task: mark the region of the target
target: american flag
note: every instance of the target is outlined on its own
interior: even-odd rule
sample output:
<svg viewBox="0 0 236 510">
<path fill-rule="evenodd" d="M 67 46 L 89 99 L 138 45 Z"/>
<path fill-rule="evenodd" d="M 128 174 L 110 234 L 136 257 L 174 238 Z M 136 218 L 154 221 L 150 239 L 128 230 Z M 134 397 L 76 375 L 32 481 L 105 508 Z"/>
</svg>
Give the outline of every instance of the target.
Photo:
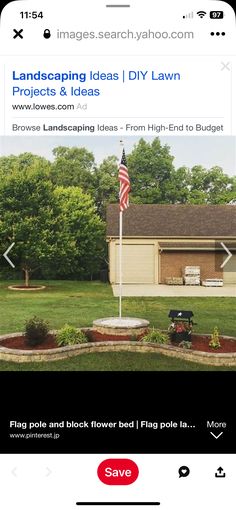
<svg viewBox="0 0 236 510">
<path fill-rule="evenodd" d="M 119 172 L 120 190 L 119 195 L 120 211 L 122 212 L 129 207 L 129 200 L 130 182 L 128 172 L 126 159 L 125 150 L 123 149 L 121 161 L 119 167 Z"/>
</svg>

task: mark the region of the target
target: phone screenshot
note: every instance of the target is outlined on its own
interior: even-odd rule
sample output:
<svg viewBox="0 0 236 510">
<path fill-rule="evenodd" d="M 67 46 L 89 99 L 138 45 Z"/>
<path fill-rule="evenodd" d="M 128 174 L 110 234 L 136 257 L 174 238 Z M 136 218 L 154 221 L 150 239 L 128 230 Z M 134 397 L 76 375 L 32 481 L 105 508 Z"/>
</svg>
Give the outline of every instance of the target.
<svg viewBox="0 0 236 510">
<path fill-rule="evenodd" d="M 236 332 L 236 43 L 235 12 L 229 2 L 213 0 L 175 2 L 95 0 L 59 3 L 36 0 L 16 0 L 2 7 L 0 22 L 0 374 L 1 400 L 0 439 L 0 506 L 5 510 L 76 510 L 146 510 L 157 507 L 164 510 L 235 509 L 236 452 L 235 438 Z"/>
</svg>

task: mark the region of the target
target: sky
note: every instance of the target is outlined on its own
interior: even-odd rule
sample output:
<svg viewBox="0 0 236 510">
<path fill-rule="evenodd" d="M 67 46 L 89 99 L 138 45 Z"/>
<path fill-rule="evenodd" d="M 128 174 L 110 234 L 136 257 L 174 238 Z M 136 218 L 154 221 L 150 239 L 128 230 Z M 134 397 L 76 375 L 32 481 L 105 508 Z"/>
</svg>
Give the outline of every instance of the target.
<svg viewBox="0 0 236 510">
<path fill-rule="evenodd" d="M 161 143 L 170 145 L 170 153 L 174 156 L 174 167 L 186 166 L 190 168 L 196 164 L 201 165 L 208 169 L 216 165 L 222 167 L 225 173 L 232 175 L 236 175 L 236 141 L 235 137 L 211 136 L 181 136 L 172 137 L 159 136 Z M 60 145 L 72 147 L 72 146 L 85 147 L 94 153 L 96 163 L 99 164 L 104 159 L 110 155 L 115 155 L 120 159 L 122 149 L 119 136 L 63 136 L 36 136 L 32 137 L 22 136 L 0 137 L 0 155 L 8 155 L 13 154 L 17 155 L 23 152 L 31 152 L 43 156 L 51 161 L 53 160 L 52 149 Z M 134 145 L 138 143 L 140 136 L 128 136 L 123 138 L 125 150 L 127 154 L 132 151 Z M 147 142 L 153 141 L 154 137 L 143 136 Z"/>
</svg>

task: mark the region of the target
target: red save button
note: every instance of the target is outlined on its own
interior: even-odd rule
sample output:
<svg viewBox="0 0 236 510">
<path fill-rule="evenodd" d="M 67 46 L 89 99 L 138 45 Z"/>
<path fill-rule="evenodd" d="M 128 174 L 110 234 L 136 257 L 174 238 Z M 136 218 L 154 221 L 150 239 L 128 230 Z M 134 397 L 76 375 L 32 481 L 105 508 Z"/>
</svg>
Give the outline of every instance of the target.
<svg viewBox="0 0 236 510">
<path fill-rule="evenodd" d="M 136 481 L 139 473 L 138 467 L 135 462 L 129 459 L 106 459 L 98 466 L 97 473 L 99 478 L 104 484 L 111 485 L 127 485 L 131 484 Z"/>
</svg>

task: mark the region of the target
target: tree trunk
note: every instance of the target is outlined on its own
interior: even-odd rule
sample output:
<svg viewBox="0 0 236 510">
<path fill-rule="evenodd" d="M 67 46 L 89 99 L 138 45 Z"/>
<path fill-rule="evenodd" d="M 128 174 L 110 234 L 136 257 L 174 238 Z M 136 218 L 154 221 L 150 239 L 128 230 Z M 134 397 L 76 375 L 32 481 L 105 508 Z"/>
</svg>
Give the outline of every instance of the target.
<svg viewBox="0 0 236 510">
<path fill-rule="evenodd" d="M 29 287 L 30 273 L 31 272 L 27 269 L 23 268 L 25 278 L 25 282 L 24 282 L 26 287 Z"/>
</svg>

